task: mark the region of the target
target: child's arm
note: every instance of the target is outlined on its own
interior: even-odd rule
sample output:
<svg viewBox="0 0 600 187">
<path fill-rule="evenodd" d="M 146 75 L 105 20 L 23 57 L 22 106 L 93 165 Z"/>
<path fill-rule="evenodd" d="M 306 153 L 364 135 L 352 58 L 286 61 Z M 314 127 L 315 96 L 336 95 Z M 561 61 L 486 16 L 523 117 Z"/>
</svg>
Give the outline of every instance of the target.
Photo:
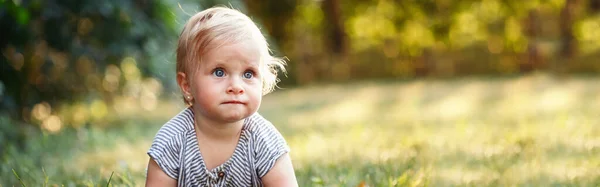
<svg viewBox="0 0 600 187">
<path fill-rule="evenodd" d="M 266 187 L 297 187 L 298 185 L 295 175 L 292 163 L 290 156 L 286 153 L 281 156 L 276 162 L 272 169 L 262 178 L 263 185 Z"/>
<path fill-rule="evenodd" d="M 170 177 L 164 172 L 161 169 L 155 161 L 151 158 L 149 160 L 146 181 L 146 187 L 174 187 L 177 185 L 177 181 L 174 179 Z"/>
</svg>

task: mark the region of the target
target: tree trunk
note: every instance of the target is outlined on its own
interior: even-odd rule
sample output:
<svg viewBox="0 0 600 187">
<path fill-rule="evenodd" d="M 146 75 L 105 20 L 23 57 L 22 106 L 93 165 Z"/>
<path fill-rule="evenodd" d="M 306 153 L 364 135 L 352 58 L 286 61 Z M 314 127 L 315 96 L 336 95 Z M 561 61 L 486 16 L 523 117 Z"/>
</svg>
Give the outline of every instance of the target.
<svg viewBox="0 0 600 187">
<path fill-rule="evenodd" d="M 332 54 L 327 58 L 329 62 L 325 62 L 322 71 L 325 76 L 331 76 L 331 80 L 343 80 L 350 77 L 349 72 L 350 72 L 348 59 L 346 56 L 348 41 L 340 6 L 340 0 L 323 0 L 321 4 L 325 19 L 324 26 L 324 37 L 325 46 L 327 46 Z"/>
<path fill-rule="evenodd" d="M 594 13 L 599 12 L 600 12 L 600 0 L 589 0 L 589 5 L 590 11 Z"/>
<path fill-rule="evenodd" d="M 337 54 L 345 54 L 347 45 L 346 33 L 341 15 L 340 5 L 339 0 L 322 0 L 322 9 L 323 9 L 326 21 L 325 29 L 326 37 L 325 41 L 329 41 L 327 46 L 330 46 L 333 52 Z"/>
<path fill-rule="evenodd" d="M 434 70 L 436 69 L 432 57 L 432 49 L 428 47 L 429 48 L 424 48 L 420 56 L 415 59 L 415 65 L 414 70 L 415 76 L 420 77 L 435 76 L 435 74 Z"/>
<path fill-rule="evenodd" d="M 568 72 L 567 68 L 569 67 L 572 62 L 573 57 L 577 54 L 577 42 L 573 32 L 573 26 L 575 19 L 576 15 L 576 7 L 579 0 L 566 0 L 563 8 L 561 11 L 559 20 L 560 40 L 560 46 L 557 59 L 558 60 L 554 60 L 551 67 L 551 71 L 559 77 L 563 77 Z"/>
<path fill-rule="evenodd" d="M 575 14 L 576 10 L 575 10 L 578 0 L 566 0 L 565 5 L 561 12 L 560 24 L 561 38 L 561 50 L 560 54 L 563 59 L 568 61 L 575 56 L 577 49 L 577 42 L 574 35 L 572 28 L 575 18 Z"/>
<path fill-rule="evenodd" d="M 535 9 L 531 9 L 529 13 L 527 21 L 526 29 L 526 33 L 529 41 L 527 49 L 528 49 L 526 61 L 525 59 L 520 65 L 520 71 L 523 73 L 532 71 L 538 68 L 544 64 L 542 56 L 538 46 L 538 42 L 539 36 L 541 29 L 541 24 L 539 14 L 539 10 Z"/>
</svg>

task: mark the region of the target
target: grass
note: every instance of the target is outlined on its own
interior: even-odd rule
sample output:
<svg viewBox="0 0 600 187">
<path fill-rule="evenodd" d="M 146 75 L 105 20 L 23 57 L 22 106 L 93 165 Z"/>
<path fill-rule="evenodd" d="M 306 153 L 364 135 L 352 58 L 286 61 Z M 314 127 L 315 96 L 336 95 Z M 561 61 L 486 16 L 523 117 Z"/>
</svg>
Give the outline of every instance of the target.
<svg viewBox="0 0 600 187">
<path fill-rule="evenodd" d="M 319 85 L 281 90 L 265 96 L 260 112 L 274 123 L 286 138 L 292 150 L 291 154 L 301 186 L 600 186 L 600 133 L 598 113 L 600 109 L 600 86 L 598 78 L 588 77 L 557 79 L 540 74 L 530 76 L 509 78 L 466 78 L 449 80 L 369 81 L 347 84 Z M 78 131 L 68 130 L 56 135 L 41 135 L 30 139 L 24 155 L 11 148 L 7 152 L 8 158 L 0 168 L 0 186 L 41 186 L 46 183 L 50 186 L 107 186 L 108 181 L 113 186 L 143 186 L 145 168 L 147 161 L 146 151 L 157 128 L 182 107 L 174 101 L 159 111 L 139 117 L 145 120 L 123 120 L 121 125 L 107 129 L 86 128 Z"/>
</svg>

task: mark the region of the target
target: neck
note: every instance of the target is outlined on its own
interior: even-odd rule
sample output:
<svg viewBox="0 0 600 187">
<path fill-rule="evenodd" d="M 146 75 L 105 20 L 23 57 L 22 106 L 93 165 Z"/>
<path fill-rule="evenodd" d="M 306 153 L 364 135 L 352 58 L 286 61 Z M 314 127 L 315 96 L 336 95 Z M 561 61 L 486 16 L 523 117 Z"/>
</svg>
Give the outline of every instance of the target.
<svg viewBox="0 0 600 187">
<path fill-rule="evenodd" d="M 243 126 L 243 120 L 238 121 L 234 122 L 223 122 L 212 120 L 201 115 L 196 113 L 194 118 L 195 122 L 195 129 L 196 133 L 204 137 L 212 140 L 223 141 L 229 141 L 233 139 L 237 139 L 241 130 Z"/>
</svg>

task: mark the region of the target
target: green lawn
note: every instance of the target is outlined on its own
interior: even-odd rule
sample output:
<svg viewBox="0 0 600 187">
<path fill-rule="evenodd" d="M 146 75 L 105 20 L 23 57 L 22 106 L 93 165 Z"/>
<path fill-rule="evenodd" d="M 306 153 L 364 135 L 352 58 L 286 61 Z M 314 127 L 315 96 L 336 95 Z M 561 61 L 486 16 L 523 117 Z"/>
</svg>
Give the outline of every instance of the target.
<svg viewBox="0 0 600 187">
<path fill-rule="evenodd" d="M 265 97 L 260 112 L 274 123 L 284 135 L 292 149 L 292 157 L 301 186 L 600 186 L 600 85 L 600 78 L 570 78 L 557 80 L 541 74 L 517 78 L 466 78 L 446 80 L 386 81 L 368 81 L 351 84 L 322 85 L 280 90 Z M 25 154 L 10 150 L 6 151 L 7 159 L 0 169 L 0 186 L 19 186 L 20 182 L 13 172 L 13 167 L 26 186 L 42 186 L 48 177 L 47 185 L 62 184 L 69 186 L 105 186 L 109 179 L 114 186 L 143 186 L 145 165 L 147 161 L 146 151 L 157 128 L 182 107 L 177 101 L 161 103 L 160 110 L 120 120 L 124 125 L 106 129 L 90 129 L 64 132 L 60 135 L 46 135 L 30 140 Z"/>
</svg>

